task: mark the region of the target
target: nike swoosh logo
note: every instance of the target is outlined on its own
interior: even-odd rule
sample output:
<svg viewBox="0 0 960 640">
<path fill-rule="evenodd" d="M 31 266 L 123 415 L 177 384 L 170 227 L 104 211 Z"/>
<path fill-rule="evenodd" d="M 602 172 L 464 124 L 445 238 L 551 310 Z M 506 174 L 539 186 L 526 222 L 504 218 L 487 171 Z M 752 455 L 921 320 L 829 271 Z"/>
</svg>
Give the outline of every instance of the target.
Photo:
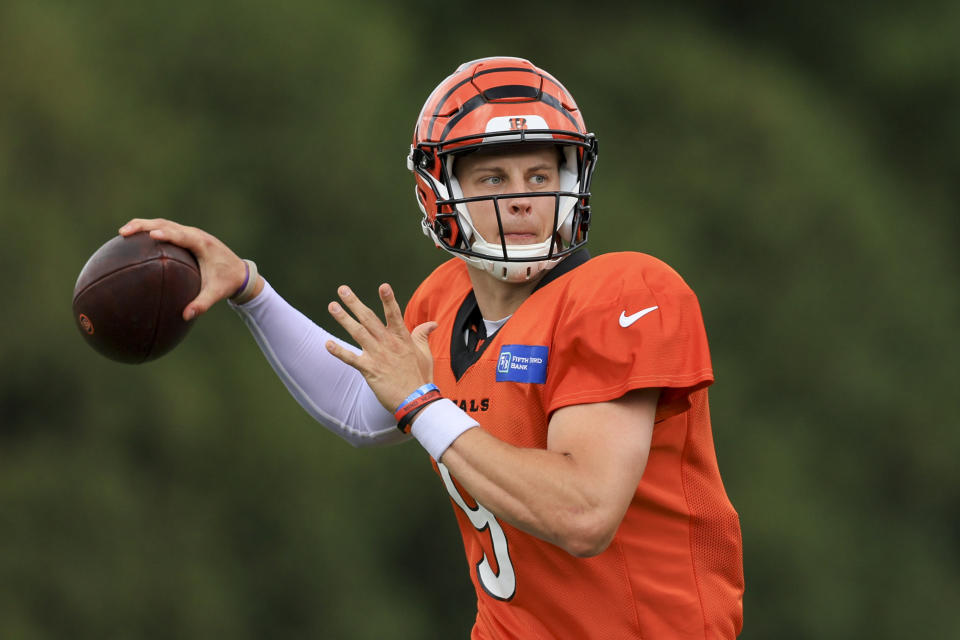
<svg viewBox="0 0 960 640">
<path fill-rule="evenodd" d="M 659 308 L 657 306 L 653 306 L 641 310 L 628 316 L 622 310 L 619 319 L 620 326 L 624 328 L 628 327 L 645 315 Z"/>
</svg>

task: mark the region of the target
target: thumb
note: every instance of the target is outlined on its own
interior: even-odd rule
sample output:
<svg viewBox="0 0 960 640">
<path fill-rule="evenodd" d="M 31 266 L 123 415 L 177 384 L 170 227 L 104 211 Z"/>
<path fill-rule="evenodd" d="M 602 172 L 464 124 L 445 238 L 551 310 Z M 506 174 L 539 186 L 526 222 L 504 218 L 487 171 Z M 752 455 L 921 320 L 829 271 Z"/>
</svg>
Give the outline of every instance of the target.
<svg viewBox="0 0 960 640">
<path fill-rule="evenodd" d="M 419 325 L 411 332 L 411 336 L 415 342 L 417 344 L 422 346 L 427 344 L 429 335 L 439 326 L 437 322 L 433 321 L 429 321 Z"/>
<path fill-rule="evenodd" d="M 210 307 L 224 296 L 219 296 L 208 288 L 202 288 L 197 297 L 186 306 L 183 311 L 183 317 L 185 321 L 189 321 L 209 310 Z"/>
</svg>

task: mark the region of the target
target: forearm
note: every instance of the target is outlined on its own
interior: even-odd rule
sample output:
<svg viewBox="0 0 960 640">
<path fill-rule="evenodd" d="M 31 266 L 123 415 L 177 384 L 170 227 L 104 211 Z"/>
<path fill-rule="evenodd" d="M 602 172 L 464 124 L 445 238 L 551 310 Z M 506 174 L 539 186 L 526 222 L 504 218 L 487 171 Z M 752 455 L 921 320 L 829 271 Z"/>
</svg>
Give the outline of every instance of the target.
<svg viewBox="0 0 960 640">
<path fill-rule="evenodd" d="M 332 339 L 355 351 L 355 347 L 339 341 L 289 304 L 264 281 L 263 289 L 253 300 L 243 305 L 231 305 L 241 315 L 267 359 L 290 393 L 307 412 L 327 428 L 355 446 L 390 444 L 407 439 L 396 429 L 394 417 L 382 407 L 360 373 L 331 355 L 325 347 L 326 342 Z"/>
<path fill-rule="evenodd" d="M 469 494 L 500 519 L 518 528 L 558 546 L 577 556 L 593 555 L 607 546 L 614 530 L 623 513 L 610 514 L 603 497 L 604 493 L 590 474 L 586 473 L 573 456 L 552 450 L 518 448 L 499 440 L 482 429 L 472 429 L 459 437 L 444 453 L 441 461 Z"/>
<path fill-rule="evenodd" d="M 549 423 L 546 449 L 516 448 L 479 429 L 469 430 L 455 440 L 442 456 L 442 461 L 473 498 L 504 521 L 563 548 L 575 556 L 588 556 L 600 553 L 609 545 L 637 489 L 649 454 L 659 389 L 638 389 L 612 401 L 563 407 L 554 412 Z M 425 429 L 428 425 L 414 423 L 415 429 Z"/>
</svg>

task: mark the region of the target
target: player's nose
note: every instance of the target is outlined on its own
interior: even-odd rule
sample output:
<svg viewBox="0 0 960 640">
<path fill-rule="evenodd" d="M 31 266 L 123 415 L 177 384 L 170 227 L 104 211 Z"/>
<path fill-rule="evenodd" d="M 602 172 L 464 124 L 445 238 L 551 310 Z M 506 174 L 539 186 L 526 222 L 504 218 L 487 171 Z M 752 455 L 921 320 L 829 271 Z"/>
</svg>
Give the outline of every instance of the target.
<svg viewBox="0 0 960 640">
<path fill-rule="evenodd" d="M 532 197 L 527 196 L 518 197 L 509 199 L 505 204 L 508 211 L 514 215 L 525 215 L 532 212 Z"/>
</svg>

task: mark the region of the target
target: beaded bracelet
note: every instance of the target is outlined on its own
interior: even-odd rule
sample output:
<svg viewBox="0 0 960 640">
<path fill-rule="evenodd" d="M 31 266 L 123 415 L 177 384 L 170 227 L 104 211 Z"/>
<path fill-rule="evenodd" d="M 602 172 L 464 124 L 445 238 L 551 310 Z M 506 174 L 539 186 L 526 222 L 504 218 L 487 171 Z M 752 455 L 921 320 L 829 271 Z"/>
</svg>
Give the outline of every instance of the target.
<svg viewBox="0 0 960 640">
<path fill-rule="evenodd" d="M 414 418 L 419 411 L 428 405 L 444 398 L 436 386 L 430 385 L 434 388 L 421 395 L 417 396 L 412 400 L 405 401 L 393 415 L 397 421 L 397 428 L 402 432 L 406 434 L 410 433 L 411 423 Z"/>
</svg>

